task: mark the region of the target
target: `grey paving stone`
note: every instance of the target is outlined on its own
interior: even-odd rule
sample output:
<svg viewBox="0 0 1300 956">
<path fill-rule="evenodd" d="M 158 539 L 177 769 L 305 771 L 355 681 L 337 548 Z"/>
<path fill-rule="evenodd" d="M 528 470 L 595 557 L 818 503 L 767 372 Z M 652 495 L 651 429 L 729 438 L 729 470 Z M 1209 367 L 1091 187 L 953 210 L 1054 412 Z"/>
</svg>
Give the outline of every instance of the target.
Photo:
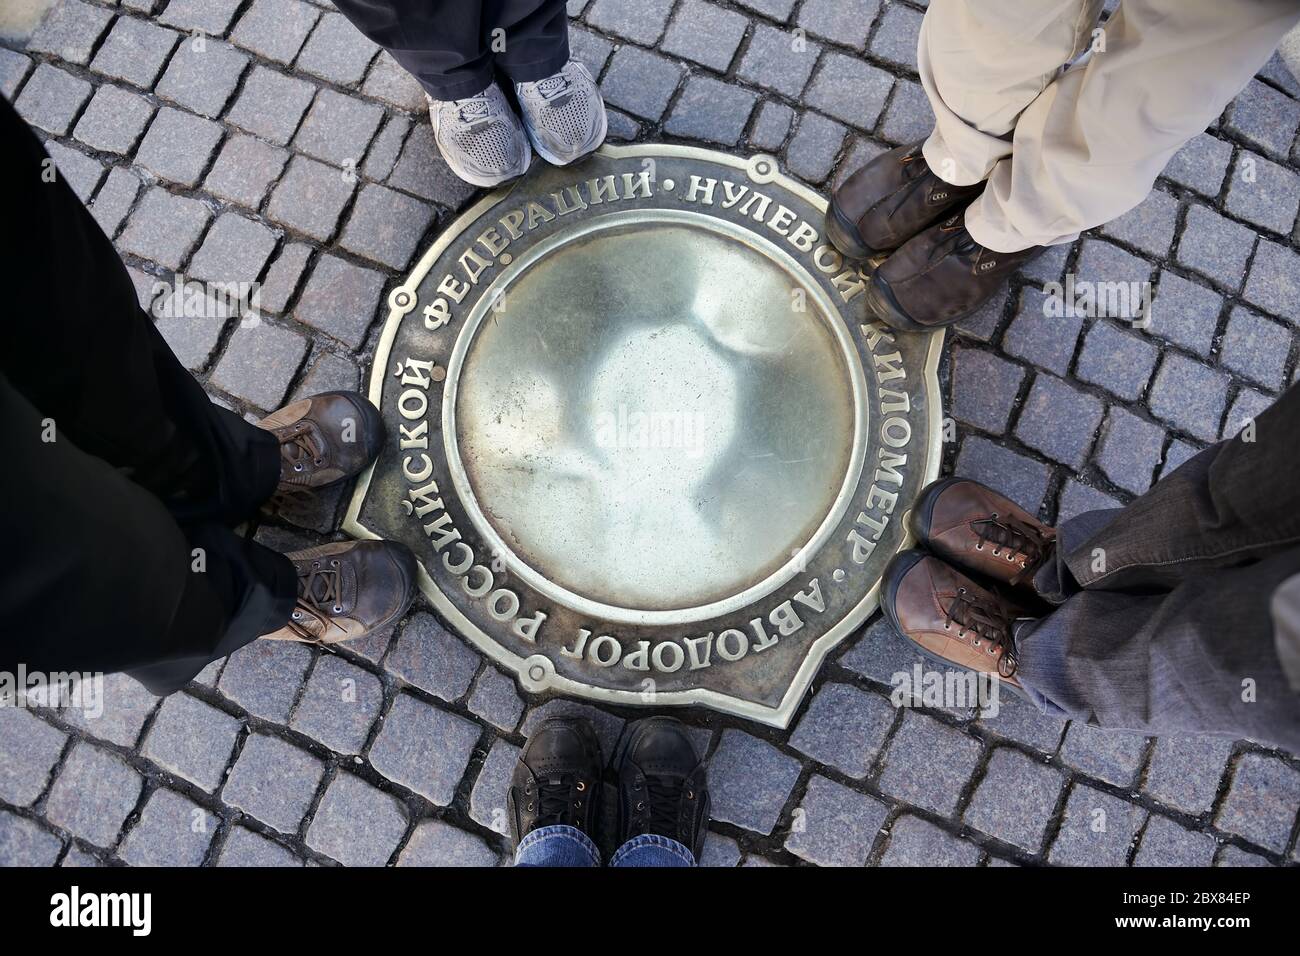
<svg viewBox="0 0 1300 956">
<path fill-rule="evenodd" d="M 887 807 L 873 797 L 861 794 L 819 775 L 810 778 L 807 790 L 794 816 L 794 823 L 784 845 L 786 849 L 803 859 L 820 866 L 864 866 L 874 841 L 888 813 Z"/>
<path fill-rule="evenodd" d="M 736 0 L 738 5 L 752 10 L 777 21 L 784 22 L 789 19 L 795 5 L 795 0 Z"/>
<path fill-rule="evenodd" d="M 221 795 L 223 802 L 235 807 L 279 831 L 291 834 L 296 833 L 312 802 L 324 773 L 324 766 L 320 760 L 298 747 L 266 734 L 258 733 L 248 736 Z"/>
<path fill-rule="evenodd" d="M 221 850 L 217 865 L 225 867 L 296 867 L 302 865 L 302 861 L 287 849 L 272 841 L 243 827 L 234 827 L 230 831 Z"/>
<path fill-rule="evenodd" d="M 1070 518 L 1087 511 L 1120 507 L 1122 502 L 1103 492 L 1072 478 L 1068 480 L 1062 492 L 1058 506 L 1057 523 L 1059 525 Z"/>
<path fill-rule="evenodd" d="M 259 65 L 249 74 L 238 97 L 226 117 L 228 122 L 275 145 L 285 146 L 292 137 L 316 91 L 313 85 L 299 78 L 284 75 Z"/>
<path fill-rule="evenodd" d="M 39 63 L 14 104 L 16 110 L 29 124 L 47 132 L 61 136 L 67 133 L 82 106 L 91 95 L 91 84 L 47 63 Z"/>
<path fill-rule="evenodd" d="M 324 255 L 318 260 L 294 310 L 294 318 L 308 326 L 323 331 L 352 348 L 358 347 L 363 341 L 367 330 L 374 318 L 382 293 L 384 278 L 382 274 L 331 255 Z"/>
<path fill-rule="evenodd" d="M 927 97 L 920 85 L 909 81 L 900 81 L 896 85 L 883 119 L 879 125 L 879 135 L 890 143 L 900 144 L 912 142 L 927 137 L 934 127 L 935 118 Z"/>
<path fill-rule="evenodd" d="M 524 704 L 518 693 L 514 680 L 491 666 L 486 666 L 479 676 L 467 704 L 470 711 L 500 729 L 508 733 L 515 729 L 523 712 Z"/>
<path fill-rule="evenodd" d="M 124 674 L 106 674 L 103 680 L 102 712 L 96 716 L 93 711 L 72 707 L 64 709 L 61 715 L 66 722 L 92 736 L 126 748 L 134 748 L 145 723 L 160 700 L 135 679 Z"/>
<path fill-rule="evenodd" d="M 1201 440 L 1212 441 L 1218 437 L 1220 420 L 1226 400 L 1228 377 L 1222 372 L 1210 369 L 1189 358 L 1173 353 L 1167 353 L 1151 387 L 1147 402 L 1153 414 Z"/>
<path fill-rule="evenodd" d="M 30 819 L 24 818 L 8 810 L 0 809 L 0 867 L 46 867 L 53 866 L 63 846 L 59 837 Z"/>
<path fill-rule="evenodd" d="M 353 866 L 381 866 L 386 865 L 407 829 L 407 812 L 396 799 L 357 777 L 347 773 L 340 773 L 331 781 L 307 831 L 306 842 L 309 847 L 346 865 Z"/>
<path fill-rule="evenodd" d="M 113 15 L 111 11 L 100 6 L 75 0 L 59 0 L 44 16 L 25 44 L 27 51 L 48 53 L 66 62 L 81 65 L 87 64 L 96 43 L 107 29 Z"/>
<path fill-rule="evenodd" d="M 1267 858 L 1257 854 L 1251 853 L 1231 845 L 1225 845 L 1221 849 L 1214 865 L 1218 867 L 1258 867 L 1273 866 Z"/>
<path fill-rule="evenodd" d="M 862 676 L 884 685 L 893 686 L 894 675 L 903 672 L 910 672 L 914 664 L 920 662 L 921 658 L 912 644 L 900 636 L 881 614 L 873 617 L 861 636 L 838 660 L 838 664 Z"/>
<path fill-rule="evenodd" d="M 1227 793 L 1219 807 L 1214 823 L 1222 830 L 1240 836 L 1252 843 L 1281 854 L 1286 850 L 1296 818 L 1296 809 L 1300 804 L 1300 773 L 1276 757 L 1257 753 L 1247 753 L 1238 758 Z"/>
<path fill-rule="evenodd" d="M 253 283 L 261 273 L 275 247 L 277 240 L 275 233 L 262 223 L 232 212 L 224 212 L 216 219 L 189 265 L 189 275 L 199 279 L 223 282 Z"/>
<path fill-rule="evenodd" d="M 666 58 L 633 46 L 624 46 L 616 51 L 602 82 L 601 89 L 607 103 L 642 118 L 656 120 L 662 116 L 684 72 L 683 67 Z"/>
<path fill-rule="evenodd" d="M 586 21 L 598 30 L 630 40 L 645 46 L 653 46 L 663 34 L 670 13 L 674 4 L 673 0 L 595 0 L 586 14 Z"/>
<path fill-rule="evenodd" d="M 736 12 L 719 8 L 702 0 L 687 0 L 679 9 L 660 45 L 663 52 L 688 59 L 724 73 L 733 59 L 748 26 L 747 18 Z"/>
<path fill-rule="evenodd" d="M 174 31 L 144 20 L 124 16 L 116 19 L 109 34 L 97 51 L 90 65 L 93 70 L 109 77 L 127 82 L 146 90 L 152 87 L 177 41 L 179 35 Z"/>
<path fill-rule="evenodd" d="M 893 83 L 893 78 L 890 74 L 855 57 L 829 51 L 822 59 L 821 66 L 803 98 L 807 104 L 845 122 L 863 129 L 869 129 L 874 126 L 881 113 Z"/>
<path fill-rule="evenodd" d="M 624 719 L 592 706 L 572 700 L 556 698 L 528 711 L 520 732 L 524 737 L 528 737 L 547 719 L 553 716 L 574 716 L 588 719 L 593 725 L 603 753 L 608 761 L 612 757 L 625 724 Z"/>
<path fill-rule="evenodd" d="M 1174 197 L 1160 190 L 1153 190 L 1139 205 L 1103 226 L 1101 231 L 1104 235 L 1117 239 L 1161 259 L 1167 256 L 1172 246 L 1177 226 L 1178 202 Z"/>
<path fill-rule="evenodd" d="M 816 113 L 805 113 L 801 118 L 797 129 L 787 148 L 787 169 L 809 182 L 822 182 L 831 171 L 844 142 L 847 131 L 843 126 Z"/>
<path fill-rule="evenodd" d="M 210 36 L 225 34 L 243 0 L 170 0 L 158 19 L 163 24 L 175 27 L 187 33 L 199 32 Z"/>
<path fill-rule="evenodd" d="M 104 866 L 100 860 L 95 856 L 75 843 L 69 847 L 59 865 L 66 868 L 96 868 Z M 0 854 L 0 865 L 5 865 L 2 860 L 3 854 Z"/>
<path fill-rule="evenodd" d="M 959 348 L 953 350 L 952 365 L 952 397 L 950 413 L 957 420 L 995 434 L 1004 434 L 1025 374 L 1024 369 L 989 352 L 979 349 Z"/>
<path fill-rule="evenodd" d="M 281 314 L 296 290 L 303 274 L 312 251 L 311 247 L 303 243 L 287 243 L 270 267 L 261 288 L 260 307 L 273 314 Z"/>
<path fill-rule="evenodd" d="M 268 217 L 275 221 L 321 242 L 331 237 L 337 228 L 343 211 L 355 189 L 355 175 L 349 176 L 342 171 L 302 156 L 294 156 L 286 172 L 275 186 L 266 210 Z"/>
<path fill-rule="evenodd" d="M 977 845 L 963 841 L 927 821 L 908 815 L 894 821 L 885 851 L 879 865 L 892 867 L 977 866 L 981 851 Z"/>
<path fill-rule="evenodd" d="M 999 692 L 997 713 L 983 712 L 979 718 L 979 726 L 997 736 L 1018 742 L 1049 756 L 1056 753 L 1065 730 L 1066 720 L 1044 714 L 1034 706 L 1013 694 Z"/>
<path fill-rule="evenodd" d="M 171 790 L 159 788 L 150 795 L 137 822 L 127 833 L 118 852 L 120 859 L 134 866 L 199 866 L 204 859 L 217 827 L 218 819 L 186 797 Z"/>
<path fill-rule="evenodd" d="M 1300 257 L 1294 250 L 1267 240 L 1261 240 L 1252 264 L 1249 278 L 1243 291 L 1244 297 L 1266 311 L 1286 319 L 1295 324 L 1300 324 Z"/>
<path fill-rule="evenodd" d="M 1143 789 L 1149 796 L 1163 804 L 1196 816 L 1213 806 L 1228 758 L 1232 752 L 1232 741 L 1226 737 L 1208 736 L 1171 735 L 1157 737 Z"/>
<path fill-rule="evenodd" d="M 800 773 L 800 766 L 797 760 L 784 754 L 771 745 L 740 730 L 730 729 L 724 731 L 720 742 L 709 763 L 708 771 L 713 820 L 733 824 L 758 833 L 771 834 Z"/>
<path fill-rule="evenodd" d="M 1165 817 L 1151 816 L 1146 826 L 1133 865 L 1141 867 L 1203 867 L 1211 865 L 1216 848 L 1216 843 L 1212 835 L 1190 831 Z"/>
<path fill-rule="evenodd" d="M 339 241 L 343 248 L 365 258 L 395 269 L 404 269 L 414 256 L 425 233 L 436 217 L 434 208 L 419 200 L 378 184 L 366 183 L 358 197 Z"/>
<path fill-rule="evenodd" d="M 1061 376 L 1067 373 L 1084 319 L 1079 314 L 1048 317 L 1044 312 L 1045 294 L 1038 289 L 1026 286 L 1022 291 L 1017 312 L 1003 336 L 1002 347 L 1007 354 L 1024 359 L 1041 368 Z"/>
<path fill-rule="evenodd" d="M 99 161 L 75 149 L 70 148 L 56 141 L 50 141 L 45 144 L 47 153 L 53 159 L 58 173 L 83 203 L 87 203 L 104 175 L 104 167 Z"/>
<path fill-rule="evenodd" d="M 251 136 L 236 134 L 226 140 L 215 162 L 204 180 L 203 188 L 218 197 L 255 210 L 260 206 L 272 183 L 280 174 L 290 156 L 286 150 L 267 144 Z"/>
<path fill-rule="evenodd" d="M 360 370 L 353 361 L 330 352 L 318 350 L 314 356 L 307 372 L 293 393 L 293 399 L 308 397 L 328 391 L 357 391 L 360 385 Z M 359 648 L 364 648 L 369 639 L 362 639 L 356 642 L 350 642 L 349 650 L 369 659 L 376 659 L 383 654 L 373 657 Z M 382 647 L 386 649 L 388 642 L 386 635 Z"/>
<path fill-rule="evenodd" d="M 748 139 L 752 146 L 766 150 L 777 150 L 784 142 L 790 130 L 794 117 L 794 111 L 787 106 L 775 101 L 766 101 L 761 106 Z"/>
<path fill-rule="evenodd" d="M 736 72 L 739 79 L 777 92 L 791 98 L 798 98 L 808 81 L 822 48 L 820 44 L 797 35 L 759 22 L 755 27 Z"/>
<path fill-rule="evenodd" d="M 522 750 L 500 738 L 493 743 L 473 785 L 470 798 L 470 817 L 481 825 L 503 835 L 508 835 L 510 831 L 507 804 L 507 795 L 511 777 Z"/>
<path fill-rule="evenodd" d="M 258 408 L 269 411 L 280 406 L 292 378 L 307 351 L 307 341 L 296 332 L 262 323 L 256 326 L 241 326 L 236 329 L 212 373 L 211 382 L 231 395 L 244 400 Z"/>
<path fill-rule="evenodd" d="M 1186 461 L 1201 451 L 1201 447 L 1179 439 L 1174 439 L 1165 453 L 1165 461 L 1160 474 L 1161 478 L 1175 470 Z"/>
<path fill-rule="evenodd" d="M 904 802 L 930 810 L 948 817 L 955 811 L 963 790 L 978 763 L 982 749 L 980 741 L 927 716 L 910 710 L 904 713 L 903 722 L 890 742 L 879 783 L 882 791 Z"/>
<path fill-rule="evenodd" d="M 1019 847 L 1032 854 L 1039 851 L 1063 785 L 1063 779 L 1059 771 L 1008 748 L 998 748 L 993 752 L 986 771 L 964 814 L 964 821 L 969 825 L 1002 841 Z"/>
<path fill-rule="evenodd" d="M 757 98 L 756 94 L 739 87 L 723 83 L 709 77 L 696 75 L 689 78 L 664 127 L 666 132 L 674 135 L 734 146 L 739 140 L 747 124 Z"/>
<path fill-rule="evenodd" d="M 576 27 L 571 27 L 569 33 L 570 57 L 586 66 L 593 78 L 598 79 L 614 48 L 614 43 L 602 36 Z"/>
<path fill-rule="evenodd" d="M 426 820 L 417 825 L 410 839 L 398 858 L 397 865 L 403 867 L 492 867 L 498 864 L 497 854 L 479 837 L 466 832 L 440 820 Z"/>
<path fill-rule="evenodd" d="M 382 705 L 383 691 L 380 681 L 373 674 L 328 653 L 319 659 L 309 678 L 306 689 L 290 721 L 290 727 L 311 737 L 338 753 L 359 754 Z"/>
<path fill-rule="evenodd" d="M 391 115 L 371 145 L 362 166 L 362 173 L 369 179 L 378 180 L 386 179 L 393 170 L 400 155 L 401 147 L 411 127 L 411 121 L 403 115 Z"/>
<path fill-rule="evenodd" d="M 218 690 L 229 699 L 255 716 L 281 724 L 287 722 L 290 712 L 313 656 L 307 645 L 294 642 L 259 640 L 250 643 L 232 653 L 217 685 Z"/>
<path fill-rule="evenodd" d="M 31 59 L 22 53 L 4 48 L 0 48 L 0 95 L 12 102 L 21 83 L 26 77 L 32 66 Z"/>
<path fill-rule="evenodd" d="M 863 50 L 870 30 L 881 5 L 880 0 L 805 0 L 799 11 L 796 24 L 812 34 L 839 44 Z"/>
<path fill-rule="evenodd" d="M 1300 127 L 1300 103 L 1285 94 L 1273 89 L 1258 80 L 1251 80 L 1247 87 L 1232 101 L 1225 114 L 1224 129 L 1235 134 L 1276 159 L 1286 159 Z"/>
<path fill-rule="evenodd" d="M 403 68 L 385 51 L 381 51 L 370 68 L 362 88 L 363 94 L 408 112 L 422 112 L 426 107 L 426 94 L 419 82 Z"/>
<path fill-rule="evenodd" d="M 790 738 L 790 745 L 822 764 L 827 764 L 856 779 L 865 778 L 883 745 L 894 720 L 894 708 L 887 699 L 842 683 L 826 683 L 816 694 Z"/>
<path fill-rule="evenodd" d="M 633 141 L 640 135 L 641 123 L 621 111 L 608 108 L 607 113 L 609 130 L 608 135 L 611 140 L 629 142 Z"/>
<path fill-rule="evenodd" d="M 297 151 L 332 164 L 356 171 L 369 144 L 377 131 L 384 114 L 381 107 L 355 97 L 347 96 L 330 89 L 322 89 L 316 97 L 294 140 L 294 147 Z"/>
<path fill-rule="evenodd" d="M 439 806 L 450 805 L 482 730 L 478 724 L 432 706 L 406 693 L 397 696 L 384 719 L 381 729 L 369 752 L 369 761 L 385 777 L 425 797 Z"/>
<path fill-rule="evenodd" d="M 1234 437 L 1250 421 L 1255 419 L 1273 402 L 1273 398 L 1253 389 L 1242 388 L 1238 392 L 1226 417 L 1221 435 L 1222 438 Z"/>
<path fill-rule="evenodd" d="M 67 740 L 67 735 L 24 708 L 7 704 L 0 707 L 0 800 L 18 806 L 29 806 L 40 796 L 49 782 L 50 773 L 57 762 Z"/>
<path fill-rule="evenodd" d="M 1207 132 L 1195 136 L 1176 152 L 1164 169 L 1163 175 L 1172 181 L 1211 198 L 1218 196 L 1226 175 L 1233 150 L 1231 144 L 1215 138 Z"/>
<path fill-rule="evenodd" d="M 1005 448 L 979 436 L 972 435 L 964 440 L 955 465 L 955 472 L 958 476 L 973 478 L 995 487 L 1031 513 L 1035 513 L 1042 505 L 1051 471 L 1050 467 Z"/>
<path fill-rule="evenodd" d="M 1129 284 L 1149 282 L 1153 268 L 1148 261 L 1106 241 L 1087 238 L 1082 243 L 1075 270 L 1077 280 L 1095 283 L 1124 283 Z M 1132 315 L 1120 315 L 1115 318 L 1132 318 Z M 1121 299 L 1120 306 L 1126 305 Z"/>
<path fill-rule="evenodd" d="M 1061 749 L 1061 758 L 1064 763 L 1086 774 L 1120 787 L 1134 787 L 1146 756 L 1147 740 L 1142 734 L 1105 729 L 1074 721 L 1070 725 Z"/>
<path fill-rule="evenodd" d="M 219 787 L 232 754 L 241 725 L 239 720 L 187 694 L 177 692 L 164 700 L 139 752 L 164 769 L 211 793 Z"/>
<path fill-rule="evenodd" d="M 866 165 L 869 161 L 888 149 L 885 145 L 862 136 L 855 136 L 843 159 L 838 163 L 832 181 L 833 187 L 837 188 L 854 172 Z"/>
<path fill-rule="evenodd" d="M 1051 246 L 1021 267 L 1020 274 L 1027 280 L 1044 283 L 1051 281 L 1061 281 L 1071 252 L 1076 244 L 1067 243 Z"/>
<path fill-rule="evenodd" d="M 74 131 L 75 138 L 94 149 L 126 156 L 133 149 L 153 113 L 154 107 L 145 99 L 120 87 L 106 84 L 97 89 Z"/>
<path fill-rule="evenodd" d="M 63 764 L 46 800 L 44 815 L 53 824 L 96 846 L 110 847 L 115 844 L 123 823 L 137 804 L 143 787 L 143 778 L 116 755 L 83 741 L 78 741 Z"/>
<path fill-rule="evenodd" d="M 1291 332 L 1285 327 L 1242 306 L 1237 306 L 1232 309 L 1222 342 L 1221 361 L 1224 366 L 1272 391 L 1277 391 L 1287 384 L 1286 369 L 1291 343 Z"/>
<path fill-rule="evenodd" d="M 1076 784 L 1069 797 L 1060 831 L 1052 845 L 1048 858 L 1049 862 L 1056 865 L 1125 866 L 1129 851 L 1146 816 L 1146 810 L 1086 786 Z"/>
<path fill-rule="evenodd" d="M 217 123 L 171 107 L 163 107 L 156 114 L 141 143 L 135 158 L 137 163 L 160 177 L 182 185 L 191 186 L 197 184 L 222 136 L 222 127 Z"/>
<path fill-rule="evenodd" d="M 197 372 L 205 368 L 217 346 L 228 318 L 224 312 L 219 315 L 189 316 L 163 313 L 156 318 L 155 326 L 185 368 Z M 175 293 L 171 290 L 161 293 L 165 304 Z M 154 311 L 164 309 L 165 305 L 158 305 Z"/>
<path fill-rule="evenodd" d="M 739 865 L 741 860 L 741 852 L 737 843 L 730 838 L 710 832 L 706 833 L 700 856 L 697 862 L 700 867 L 713 868 L 731 868 Z"/>
<path fill-rule="evenodd" d="M 1205 286 L 1164 269 L 1160 275 L 1158 286 L 1153 296 L 1152 310 L 1147 332 L 1206 357 L 1210 354 L 1223 302 L 1222 296 Z"/>
<path fill-rule="evenodd" d="M 921 12 L 893 3 L 886 6 L 878 27 L 870 42 L 870 50 L 873 55 L 885 61 L 915 72 L 918 41 L 922 18 Z"/>
<path fill-rule="evenodd" d="M 961 335 L 986 343 L 992 342 L 1002 318 L 1009 295 L 1009 289 L 1005 286 L 996 292 L 987 302 L 971 315 L 958 321 L 954 327 Z"/>
<path fill-rule="evenodd" d="M 213 40 L 204 41 L 202 50 L 197 50 L 191 41 L 181 44 L 155 90 L 159 96 L 207 117 L 217 117 L 228 103 L 249 60 L 246 55 L 228 44 Z"/>
<path fill-rule="evenodd" d="M 255 0 L 237 23 L 231 39 L 237 44 L 267 59 L 287 65 L 296 57 L 312 28 L 321 15 L 319 8 L 299 0 Z"/>
<path fill-rule="evenodd" d="M 395 168 L 388 179 L 388 185 L 438 203 L 450 209 L 458 209 L 477 193 L 476 188 L 456 177 L 442 159 L 434 142 L 431 126 L 418 122 L 407 139 Z"/>
<path fill-rule="evenodd" d="M 1058 378 L 1040 373 L 1036 377 L 1026 398 L 1015 429 L 1016 436 L 1027 445 L 1040 451 L 1055 460 L 1077 469 L 1083 466 L 1103 415 L 1104 407 L 1101 401 L 1092 395 L 1082 392 Z"/>
<path fill-rule="evenodd" d="M 1165 433 L 1161 427 L 1137 416 L 1119 406 L 1111 406 L 1095 459 L 1100 468 L 1116 485 L 1138 495 L 1151 486 L 1155 470 L 1162 460 Z"/>
<path fill-rule="evenodd" d="M 1300 212 L 1300 177 L 1294 172 L 1261 156 L 1243 152 L 1238 155 L 1230 182 L 1225 207 L 1229 212 L 1262 228 L 1285 234 L 1290 233 Z"/>
<path fill-rule="evenodd" d="M 378 47 L 340 13 L 325 13 L 312 32 L 296 60 L 295 68 L 344 87 L 352 87 L 360 84 L 370 63 L 379 51 Z"/>
<path fill-rule="evenodd" d="M 1216 212 L 1198 204 L 1189 207 L 1176 255 L 1177 261 L 1209 278 L 1215 284 L 1234 291 L 1240 289 L 1256 236 L 1252 230 L 1225 218 Z"/>
</svg>

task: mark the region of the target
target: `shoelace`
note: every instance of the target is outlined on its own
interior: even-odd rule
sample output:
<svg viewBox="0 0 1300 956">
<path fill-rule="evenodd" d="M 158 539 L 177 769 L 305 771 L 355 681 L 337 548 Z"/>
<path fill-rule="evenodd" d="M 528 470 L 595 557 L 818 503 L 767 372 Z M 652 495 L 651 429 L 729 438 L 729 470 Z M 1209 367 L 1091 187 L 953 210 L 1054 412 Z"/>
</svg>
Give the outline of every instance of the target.
<svg viewBox="0 0 1300 956">
<path fill-rule="evenodd" d="M 996 512 L 987 518 L 971 521 L 971 528 L 978 536 L 977 550 L 983 550 L 986 544 L 993 544 L 992 554 L 1020 564 L 1020 571 L 1010 580 L 1013 585 L 1034 574 L 1046 555 L 1047 548 L 1054 540 L 1054 534 L 1041 531 L 1010 516 L 1000 518 Z"/>
<path fill-rule="evenodd" d="M 487 97 L 479 96 L 455 101 L 458 122 L 469 127 L 477 126 L 491 121 L 495 116 L 492 106 Z"/>
<path fill-rule="evenodd" d="M 648 809 L 649 813 L 646 823 L 647 831 L 675 838 L 677 833 L 679 811 L 685 786 L 684 781 L 674 777 L 647 775 L 646 780 Z"/>
<path fill-rule="evenodd" d="M 282 442 L 280 446 L 282 458 L 292 471 L 300 473 L 304 471 L 308 460 L 317 466 L 324 464 L 324 449 L 320 447 L 311 431 L 302 431 Z"/>
<path fill-rule="evenodd" d="M 534 87 L 544 101 L 550 102 L 564 95 L 569 92 L 570 84 L 564 74 L 560 73 L 537 82 Z"/>
<path fill-rule="evenodd" d="M 1000 648 L 1002 652 L 998 661 L 998 673 L 1004 677 L 1011 677 L 1015 672 L 1018 662 L 1012 635 L 1012 616 L 998 604 L 990 607 L 969 598 L 965 587 L 959 587 L 958 592 L 946 613 L 945 628 L 949 629 L 953 623 L 958 624 L 958 638 L 963 637 L 969 632 L 976 635 L 973 645 L 977 647 L 986 641 L 990 646 L 989 653 L 995 653 Z"/>
<path fill-rule="evenodd" d="M 574 798 L 575 789 L 581 792 L 585 791 L 585 783 L 573 774 L 560 774 L 542 779 L 537 785 L 536 809 L 538 826 L 571 824 L 571 811 L 581 808 L 581 797 Z"/>
<path fill-rule="evenodd" d="M 319 561 L 314 562 L 306 576 L 299 576 L 299 600 L 289 623 L 290 628 L 300 635 L 315 640 L 323 638 L 330 627 L 337 627 L 330 616 L 341 612 L 341 579 L 336 558 L 329 568 L 321 566 Z M 319 632 L 308 627 L 303 618 L 315 620 L 319 626 Z"/>
</svg>

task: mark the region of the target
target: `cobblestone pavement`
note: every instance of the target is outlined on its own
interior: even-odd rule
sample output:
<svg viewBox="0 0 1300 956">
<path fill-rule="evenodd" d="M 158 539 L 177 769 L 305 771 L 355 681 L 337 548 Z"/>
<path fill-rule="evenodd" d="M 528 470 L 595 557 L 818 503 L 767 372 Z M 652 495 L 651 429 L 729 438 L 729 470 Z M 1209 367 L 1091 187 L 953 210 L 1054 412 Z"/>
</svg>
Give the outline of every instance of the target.
<svg viewBox="0 0 1300 956">
<path fill-rule="evenodd" d="M 63 0 L 24 46 L 0 50 L 0 83 L 126 258 L 144 296 L 157 278 L 261 278 L 264 322 L 161 320 L 167 339 L 218 401 L 255 417 L 289 397 L 359 384 L 376 342 L 382 300 L 411 261 L 473 196 L 435 156 L 418 86 L 327 5 L 294 0 Z M 561 710 L 592 714 L 608 749 L 632 711 L 528 698 L 419 604 L 393 633 L 331 651 L 260 641 L 209 667 L 186 691 L 158 701 L 128 678 L 108 678 L 106 715 L 0 708 L 0 863 L 488 864 L 505 859 L 504 786 L 521 743 L 541 717 Z M 1004 295 L 950 337 L 944 380 L 957 430 L 944 465 L 993 482 L 1049 520 L 1130 500 L 1152 481 L 1268 404 L 1296 376 L 1300 283 L 1296 223 L 1300 202 L 1300 89 L 1275 59 L 1209 131 L 1182 149 L 1141 207 L 1033 264 Z M 891 673 L 910 668 L 914 655 L 877 617 L 827 663 L 788 733 L 698 711 L 683 713 L 709 751 L 715 813 L 705 864 L 1276 864 L 1295 863 L 1300 760 L 1256 744 L 1203 738 L 1148 739 L 1045 718 L 1014 699 L 992 720 L 964 711 L 893 709 L 887 698 Z M 573 48 L 599 78 L 612 112 L 611 138 L 702 142 L 741 153 L 774 152 L 788 171 L 824 190 L 887 145 L 918 138 L 932 122 L 913 64 L 923 4 L 869 0 L 570 0 Z M 1069 270 L 1081 278 L 1156 281 L 1154 322 L 1144 334 L 1109 320 L 1043 319 L 1041 285 Z M 336 525 L 339 494 L 303 527 L 261 527 L 258 537 L 283 549 L 319 541 Z"/>
</svg>

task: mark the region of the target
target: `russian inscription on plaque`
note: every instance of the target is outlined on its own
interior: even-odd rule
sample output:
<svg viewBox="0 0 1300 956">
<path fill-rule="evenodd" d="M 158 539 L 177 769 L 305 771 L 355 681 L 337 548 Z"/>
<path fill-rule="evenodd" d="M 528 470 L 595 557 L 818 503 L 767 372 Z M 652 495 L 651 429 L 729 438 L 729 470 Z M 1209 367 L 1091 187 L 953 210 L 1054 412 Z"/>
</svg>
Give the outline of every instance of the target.
<svg viewBox="0 0 1300 956">
<path fill-rule="evenodd" d="M 940 413 L 936 369 L 942 335 L 899 335 L 871 318 L 864 304 L 866 276 L 824 239 L 822 198 L 781 174 L 771 156 L 740 158 L 692 148 L 660 146 L 606 147 L 576 167 L 539 166 L 523 179 L 483 199 L 446 230 L 389 299 L 390 312 L 376 355 L 369 392 L 389 427 L 388 444 L 350 503 L 346 526 L 352 534 L 401 540 L 421 560 L 421 588 L 448 623 L 515 675 L 524 688 L 634 705 L 698 704 L 784 727 L 825 655 L 874 610 L 883 566 L 905 543 L 905 512 L 921 487 L 937 474 Z"/>
</svg>

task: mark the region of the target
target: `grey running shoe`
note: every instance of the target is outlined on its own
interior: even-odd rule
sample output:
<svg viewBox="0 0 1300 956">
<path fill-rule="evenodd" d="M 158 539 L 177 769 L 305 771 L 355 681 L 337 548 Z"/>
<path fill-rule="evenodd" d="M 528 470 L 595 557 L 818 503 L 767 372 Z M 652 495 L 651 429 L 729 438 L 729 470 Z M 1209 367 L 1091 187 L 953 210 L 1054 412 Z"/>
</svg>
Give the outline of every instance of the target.
<svg viewBox="0 0 1300 956">
<path fill-rule="evenodd" d="M 558 73 L 539 81 L 519 83 L 515 86 L 525 128 L 538 154 L 554 165 L 567 165 L 595 150 L 604 140 L 607 130 L 607 118 L 604 104 L 595 82 L 585 66 L 571 59 Z"/>
<path fill-rule="evenodd" d="M 527 137 L 500 87 L 495 82 L 477 96 L 451 101 L 437 101 L 429 98 L 430 115 L 436 143 L 445 161 L 457 176 L 474 185 L 490 187 L 521 175 L 528 170 L 533 155 Z"/>
</svg>

